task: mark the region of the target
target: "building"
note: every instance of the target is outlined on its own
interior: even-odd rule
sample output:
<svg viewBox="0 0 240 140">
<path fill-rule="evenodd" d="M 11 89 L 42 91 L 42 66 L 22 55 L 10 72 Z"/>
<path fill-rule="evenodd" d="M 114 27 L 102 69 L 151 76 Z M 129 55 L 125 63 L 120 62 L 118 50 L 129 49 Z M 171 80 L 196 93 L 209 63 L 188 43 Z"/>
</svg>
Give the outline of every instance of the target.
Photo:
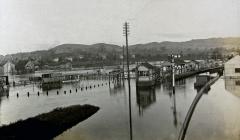
<svg viewBox="0 0 240 140">
<path fill-rule="evenodd" d="M 39 69 L 39 65 L 40 65 L 38 60 L 32 61 L 34 60 L 29 60 L 31 61 L 28 61 L 24 67 L 27 72 L 33 72 Z"/>
<path fill-rule="evenodd" d="M 196 60 L 194 61 L 198 62 L 198 68 L 201 69 L 205 68 L 206 66 L 206 62 L 207 64 L 206 60 Z"/>
<path fill-rule="evenodd" d="M 156 67 L 154 67 L 154 66 L 150 64 L 145 62 L 146 63 L 143 63 L 139 64 L 136 68 L 136 82 L 137 86 L 143 87 L 152 86 L 155 84 L 154 74 L 155 74 Z"/>
<path fill-rule="evenodd" d="M 175 59 L 174 64 L 175 62 L 175 72 L 176 74 L 180 74 L 184 72 L 185 72 L 185 68 L 186 64 L 184 60 L 180 59 Z"/>
<path fill-rule="evenodd" d="M 62 73 L 44 73 L 46 74 L 42 74 L 42 86 L 43 90 L 56 89 L 61 88 L 62 86 Z"/>
<path fill-rule="evenodd" d="M 162 62 L 160 66 L 161 66 L 163 72 L 166 72 L 170 70 L 172 66 L 172 63 L 168 61 L 163 61 L 165 62 Z"/>
<path fill-rule="evenodd" d="M 238 55 L 234 57 L 224 64 L 224 74 L 226 78 L 239 77 L 240 77 L 240 56 Z"/>
<path fill-rule="evenodd" d="M 52 60 L 55 62 L 59 62 L 59 58 L 57 57 Z"/>
<path fill-rule="evenodd" d="M 4 74 L 13 73 L 15 72 L 15 65 L 9 61 L 8 62 L 4 64 L 3 68 Z"/>
<path fill-rule="evenodd" d="M 0 75 L 4 75 L 4 70 L 3 66 L 0 66 Z"/>
<path fill-rule="evenodd" d="M 65 59 L 68 61 L 72 62 L 73 60 L 73 58 L 71 57 L 66 57 Z"/>
<path fill-rule="evenodd" d="M 185 67 L 186 71 L 193 71 L 198 69 L 198 62 L 194 60 L 184 60 L 185 64 L 186 63 Z"/>
<path fill-rule="evenodd" d="M 69 62 L 66 63 L 59 66 L 61 70 L 62 69 L 64 69 L 67 70 L 65 69 L 71 70 L 72 68 L 72 64 Z"/>
<path fill-rule="evenodd" d="M 84 55 L 79 55 L 79 57 L 78 55 L 79 59 L 83 59 L 84 57 Z"/>
<path fill-rule="evenodd" d="M 28 61 L 25 66 L 25 69 L 29 72 L 33 72 L 35 68 L 34 62 L 32 61 Z"/>
</svg>

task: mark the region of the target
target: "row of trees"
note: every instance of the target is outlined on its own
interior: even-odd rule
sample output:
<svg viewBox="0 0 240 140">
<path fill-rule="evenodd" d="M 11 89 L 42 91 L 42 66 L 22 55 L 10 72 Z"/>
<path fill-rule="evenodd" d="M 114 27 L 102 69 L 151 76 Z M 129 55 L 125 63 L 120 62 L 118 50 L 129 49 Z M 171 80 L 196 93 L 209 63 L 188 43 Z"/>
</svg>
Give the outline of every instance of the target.
<svg viewBox="0 0 240 140">
<path fill-rule="evenodd" d="M 73 67 L 82 67 L 97 66 L 114 65 L 122 63 L 122 52 L 115 52 L 117 51 L 109 52 L 104 52 L 103 50 L 99 50 L 99 52 L 91 53 L 86 53 L 85 51 L 84 55 L 80 55 L 77 53 L 72 54 L 64 53 L 56 55 L 57 54 L 49 54 L 37 59 L 38 58 L 29 58 L 26 60 L 20 60 L 15 63 L 15 67 L 17 71 L 22 73 L 26 72 L 25 67 L 25 66 L 29 60 L 34 61 L 38 61 L 38 65 L 41 70 L 45 65 L 52 66 L 57 66 L 68 63 L 71 63 Z M 190 60 L 197 59 L 223 59 L 224 55 L 227 51 L 225 49 L 219 48 L 212 49 L 214 48 L 203 51 L 201 50 L 187 49 L 187 51 L 181 51 L 178 53 L 183 55 L 183 59 L 192 59 Z M 167 60 L 169 54 L 172 54 L 165 48 L 160 50 L 162 51 L 153 52 L 151 50 L 142 52 L 134 52 L 133 49 L 130 53 L 130 60 L 131 62 L 140 61 L 152 61 Z M 54 58 L 58 58 L 58 62 L 54 61 L 53 62 Z M 72 60 L 65 59 L 69 57 L 73 58 L 72 59 Z"/>
</svg>

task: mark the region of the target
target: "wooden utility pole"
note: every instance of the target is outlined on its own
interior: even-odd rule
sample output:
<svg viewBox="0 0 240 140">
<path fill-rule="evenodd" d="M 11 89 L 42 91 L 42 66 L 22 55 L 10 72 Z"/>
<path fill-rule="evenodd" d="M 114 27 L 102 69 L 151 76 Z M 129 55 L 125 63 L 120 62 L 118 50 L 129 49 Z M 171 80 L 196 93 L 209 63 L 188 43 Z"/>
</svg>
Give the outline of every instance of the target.
<svg viewBox="0 0 240 140">
<path fill-rule="evenodd" d="M 175 94 L 175 68 L 174 55 L 171 55 L 172 59 L 172 82 L 173 94 Z"/>
<path fill-rule="evenodd" d="M 129 98 L 129 120 L 130 126 L 129 124 L 130 128 L 130 140 L 132 140 L 132 121 L 131 106 L 131 93 L 130 78 L 129 63 L 129 58 L 128 45 L 128 41 L 129 29 L 129 25 L 126 21 L 124 24 L 123 32 L 124 30 L 124 35 L 126 38 L 125 37 L 126 41 L 126 48 L 127 62 L 127 66 L 128 82 Z"/>
<path fill-rule="evenodd" d="M 172 53 L 171 57 L 172 67 L 172 82 L 173 94 L 175 94 L 175 58 L 177 58 L 177 59 L 181 57 L 181 55 L 177 54 L 173 55 Z"/>
<path fill-rule="evenodd" d="M 123 59 L 122 64 L 123 62 L 122 66 L 123 64 L 123 75 L 122 80 L 123 78 L 123 85 L 124 83 L 125 75 L 124 68 L 125 70 L 124 66 L 125 56 L 124 45 L 121 47 L 123 48 L 122 52 L 123 50 L 122 54 L 123 52 L 122 56 L 123 54 Z"/>
</svg>

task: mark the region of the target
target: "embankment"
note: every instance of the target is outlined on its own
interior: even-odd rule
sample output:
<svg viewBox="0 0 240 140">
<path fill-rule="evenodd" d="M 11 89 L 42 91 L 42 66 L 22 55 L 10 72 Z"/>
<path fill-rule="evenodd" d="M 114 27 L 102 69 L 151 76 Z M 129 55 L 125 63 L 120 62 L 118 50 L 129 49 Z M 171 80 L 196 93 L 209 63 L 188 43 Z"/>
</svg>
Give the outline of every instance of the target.
<svg viewBox="0 0 240 140">
<path fill-rule="evenodd" d="M 99 109 L 100 108 L 95 106 L 89 105 L 74 105 L 69 107 L 61 108 L 57 108 L 50 112 L 42 114 L 39 115 L 25 120 L 21 120 L 15 123 L 10 124 L 10 125 L 0 127 L 0 140 L 48 140 L 52 139 L 66 130 L 72 127 L 78 123 L 86 119 L 96 113 Z"/>
</svg>

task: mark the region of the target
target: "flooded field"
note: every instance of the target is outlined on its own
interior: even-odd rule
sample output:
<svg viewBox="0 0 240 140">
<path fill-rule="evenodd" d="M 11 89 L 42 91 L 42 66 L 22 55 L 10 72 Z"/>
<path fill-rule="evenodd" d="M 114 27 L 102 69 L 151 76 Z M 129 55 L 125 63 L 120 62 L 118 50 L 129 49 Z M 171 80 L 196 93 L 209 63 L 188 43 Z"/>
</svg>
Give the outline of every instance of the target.
<svg viewBox="0 0 240 140">
<path fill-rule="evenodd" d="M 127 81 L 125 81 L 125 86 L 114 86 L 111 82 L 110 87 L 107 80 L 88 80 L 78 83 L 65 85 L 59 90 L 51 90 L 47 93 L 42 91 L 36 85 L 32 85 L 10 88 L 9 98 L 2 96 L 0 103 L 0 125 L 7 124 L 20 119 L 25 119 L 51 110 L 54 108 L 77 104 L 92 104 L 100 107 L 100 110 L 90 118 L 82 122 L 55 138 L 55 140 L 63 140 L 67 139 L 72 140 L 78 139 L 85 140 L 94 140 L 98 139 L 105 140 L 111 139 L 118 140 L 129 139 L 128 97 Z M 195 77 L 191 77 L 177 83 L 175 97 L 172 93 L 172 91 L 168 84 L 159 85 L 153 89 L 145 90 L 136 90 L 135 80 L 131 80 L 132 106 L 133 139 L 140 140 L 174 140 L 178 138 L 178 135 L 187 112 L 197 92 L 194 88 Z M 194 113 L 188 129 L 186 139 L 204 140 L 202 139 L 220 140 L 231 139 L 238 140 L 240 136 L 240 123 L 239 119 L 240 98 L 231 93 L 225 89 L 224 79 L 220 78 L 211 88 L 209 92 L 202 97 Z M 16 93 L 20 93 L 18 99 Z M 28 98 L 27 92 L 31 93 Z M 89 86 L 86 88 L 80 89 L 85 86 Z M 37 92 L 41 92 L 38 97 Z M 90 84 L 92 88 L 89 88 Z"/>
</svg>

